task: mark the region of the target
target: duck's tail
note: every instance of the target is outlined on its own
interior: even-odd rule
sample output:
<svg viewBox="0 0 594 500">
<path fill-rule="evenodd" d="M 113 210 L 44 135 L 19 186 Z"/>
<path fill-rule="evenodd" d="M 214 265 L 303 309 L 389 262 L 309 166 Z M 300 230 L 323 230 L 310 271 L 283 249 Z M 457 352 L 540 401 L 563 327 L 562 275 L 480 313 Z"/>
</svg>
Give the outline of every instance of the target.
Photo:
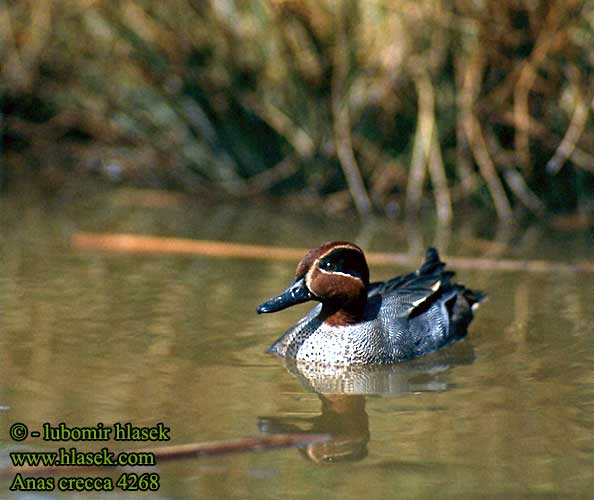
<svg viewBox="0 0 594 500">
<path fill-rule="evenodd" d="M 425 256 L 425 260 L 421 267 L 419 268 L 418 273 L 420 275 L 430 275 L 440 273 L 444 271 L 446 264 L 440 260 L 438 252 L 435 248 L 431 247 L 426 250 Z"/>
<path fill-rule="evenodd" d="M 454 292 L 450 299 L 446 301 L 446 306 L 449 312 L 451 324 L 451 330 L 452 338 L 463 338 L 467 333 L 467 329 L 474 316 L 474 314 L 479 304 L 487 298 L 486 294 L 480 291 L 468 289 L 462 285 L 457 284 L 453 286 Z"/>
<path fill-rule="evenodd" d="M 418 271 L 418 275 L 429 275 L 440 274 L 443 278 L 448 279 L 454 276 L 454 272 L 445 270 L 446 265 L 440 258 L 438 251 L 435 248 L 431 247 L 426 250 L 424 262 Z M 472 311 L 476 310 L 476 309 L 480 303 L 486 300 L 487 296 L 484 292 L 477 290 L 471 290 L 466 288 L 462 285 L 454 285 L 459 294 L 463 295 Z"/>
<path fill-rule="evenodd" d="M 488 298 L 487 294 L 479 290 L 471 290 L 464 287 L 463 293 L 464 297 L 468 302 L 470 306 L 472 311 L 475 311 L 478 306 Z"/>
</svg>

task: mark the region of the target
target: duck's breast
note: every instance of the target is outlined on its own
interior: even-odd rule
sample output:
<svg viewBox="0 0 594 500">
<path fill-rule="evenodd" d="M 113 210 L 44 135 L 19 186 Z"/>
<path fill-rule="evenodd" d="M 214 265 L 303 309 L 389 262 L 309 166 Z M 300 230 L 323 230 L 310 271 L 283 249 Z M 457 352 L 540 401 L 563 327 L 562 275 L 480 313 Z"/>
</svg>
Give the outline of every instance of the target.
<svg viewBox="0 0 594 500">
<path fill-rule="evenodd" d="M 376 318 L 371 320 L 358 323 L 354 325 L 342 326 L 331 326 L 321 322 L 312 334 L 305 338 L 298 350 L 296 358 L 300 360 L 311 361 L 324 364 L 347 365 L 375 363 L 381 362 L 385 354 L 385 335 L 382 331 L 382 326 L 380 320 Z"/>
</svg>

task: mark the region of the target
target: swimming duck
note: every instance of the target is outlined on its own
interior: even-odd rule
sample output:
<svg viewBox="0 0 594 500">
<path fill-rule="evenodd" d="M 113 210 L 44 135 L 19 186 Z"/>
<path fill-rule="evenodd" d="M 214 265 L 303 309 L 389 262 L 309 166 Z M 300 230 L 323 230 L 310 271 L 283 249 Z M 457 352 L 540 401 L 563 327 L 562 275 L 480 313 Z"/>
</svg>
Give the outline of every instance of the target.
<svg viewBox="0 0 594 500">
<path fill-rule="evenodd" d="M 267 351 L 276 355 L 301 361 L 330 365 L 385 364 L 408 360 L 425 355 L 463 338 L 477 306 L 486 297 L 482 292 L 470 290 L 461 285 L 452 283 L 453 272 L 447 271 L 436 250 L 430 247 L 426 252 L 425 261 L 417 271 L 382 282 L 370 283 L 368 266 L 363 251 L 358 246 L 348 242 L 337 241 L 327 243 L 309 251 L 298 264 L 295 279 L 283 293 L 258 306 L 257 313 L 271 313 L 311 300 L 321 302 L 302 319 L 277 340 Z"/>
</svg>

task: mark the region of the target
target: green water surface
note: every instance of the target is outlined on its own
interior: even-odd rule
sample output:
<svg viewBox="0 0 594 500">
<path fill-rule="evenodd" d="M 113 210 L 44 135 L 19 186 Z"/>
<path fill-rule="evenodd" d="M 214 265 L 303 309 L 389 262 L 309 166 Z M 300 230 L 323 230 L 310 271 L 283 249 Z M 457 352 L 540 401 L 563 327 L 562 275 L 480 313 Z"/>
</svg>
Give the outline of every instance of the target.
<svg viewBox="0 0 594 500">
<path fill-rule="evenodd" d="M 11 478 L 0 478 L 0 499 L 57 498 L 253 499 L 282 498 L 351 499 L 592 498 L 594 483 L 594 364 L 592 274 L 569 272 L 517 272 L 469 269 L 458 271 L 459 282 L 486 291 L 490 296 L 473 321 L 468 339 L 439 353 L 387 370 L 340 374 L 298 373 L 263 351 L 310 308 L 307 304 L 274 315 L 256 316 L 256 305 L 284 289 L 291 279 L 297 262 L 189 256 L 117 254 L 73 249 L 70 237 L 79 231 L 117 232 L 308 248 L 333 239 L 353 240 L 369 251 L 409 252 L 420 257 L 425 246 L 438 245 L 442 253 L 455 256 L 546 260 L 569 263 L 591 259 L 591 241 L 588 232 L 554 230 L 543 227 L 499 228 L 490 220 L 458 218 L 454 230 L 440 230 L 429 223 L 410 226 L 392 222 L 357 223 L 355 219 L 326 219 L 320 216 L 295 214 L 281 206 L 217 206 L 182 202 L 151 208 L 132 202 L 127 192 L 95 192 L 52 198 L 23 190 L 0 198 L 0 466 L 7 467 L 11 451 L 50 451 L 62 446 L 96 450 L 104 446 L 91 443 L 48 443 L 32 437 L 18 444 L 8 437 L 8 428 L 17 421 L 39 430 L 44 422 L 83 426 L 131 422 L 142 427 L 164 422 L 172 431 L 169 445 L 236 438 L 266 433 L 307 431 L 329 433 L 333 439 L 323 445 L 159 463 L 161 486 L 157 493 L 42 493 L 9 492 Z M 387 278 L 410 269 L 398 266 L 371 266 L 372 280 Z"/>
</svg>

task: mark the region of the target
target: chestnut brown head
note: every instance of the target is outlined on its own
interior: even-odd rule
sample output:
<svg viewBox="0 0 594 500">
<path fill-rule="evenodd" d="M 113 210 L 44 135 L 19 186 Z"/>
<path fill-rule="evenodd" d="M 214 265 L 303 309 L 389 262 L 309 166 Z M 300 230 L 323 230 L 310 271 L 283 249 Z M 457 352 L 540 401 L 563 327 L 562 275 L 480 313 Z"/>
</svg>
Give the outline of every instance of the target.
<svg viewBox="0 0 594 500">
<path fill-rule="evenodd" d="M 309 251 L 300 262 L 297 268 L 295 280 L 282 294 L 258 306 L 258 313 L 264 313 L 275 312 L 309 300 L 316 300 L 323 303 L 323 315 L 327 318 L 338 312 L 342 311 L 355 317 L 360 315 L 365 306 L 367 298 L 367 288 L 369 284 L 369 272 L 366 260 L 362 250 L 352 243 L 339 241 L 326 243 L 315 249 Z"/>
</svg>

